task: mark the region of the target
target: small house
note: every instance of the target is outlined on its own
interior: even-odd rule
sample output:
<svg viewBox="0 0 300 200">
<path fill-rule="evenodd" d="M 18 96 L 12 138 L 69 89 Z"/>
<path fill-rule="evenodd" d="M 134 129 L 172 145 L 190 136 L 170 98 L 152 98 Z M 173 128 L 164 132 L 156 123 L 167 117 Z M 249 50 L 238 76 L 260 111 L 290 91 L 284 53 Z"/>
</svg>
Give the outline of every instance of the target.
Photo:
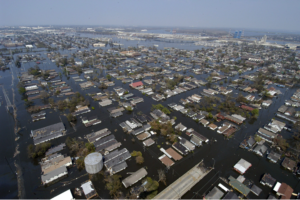
<svg viewBox="0 0 300 200">
<path fill-rule="evenodd" d="M 235 169 L 238 173 L 243 174 L 252 166 L 252 164 L 243 159 L 240 159 L 234 166 L 234 171 Z"/>
<path fill-rule="evenodd" d="M 262 144 L 258 144 L 253 150 L 253 152 L 260 156 L 263 156 L 267 150 L 267 147 L 266 146 Z"/>
<path fill-rule="evenodd" d="M 276 163 L 277 163 L 281 156 L 281 155 L 273 151 L 271 151 L 268 155 L 267 157 L 271 162 Z"/>
<path fill-rule="evenodd" d="M 276 181 L 276 179 L 271 176 L 272 175 L 265 173 L 260 182 L 262 185 L 265 185 L 269 187 L 273 187 L 275 185 Z"/>
<path fill-rule="evenodd" d="M 291 171 L 295 169 L 297 165 L 295 161 L 290 159 L 291 158 L 285 157 L 281 164 L 283 167 Z"/>
</svg>

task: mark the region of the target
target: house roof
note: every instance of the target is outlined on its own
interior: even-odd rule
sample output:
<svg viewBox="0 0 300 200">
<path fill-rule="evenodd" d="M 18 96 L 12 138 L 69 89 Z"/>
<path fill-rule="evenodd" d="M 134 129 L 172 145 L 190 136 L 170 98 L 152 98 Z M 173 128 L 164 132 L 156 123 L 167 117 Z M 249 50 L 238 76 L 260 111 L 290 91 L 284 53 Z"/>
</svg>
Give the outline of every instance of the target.
<svg viewBox="0 0 300 200">
<path fill-rule="evenodd" d="M 290 186 L 285 183 L 282 183 L 278 191 L 278 193 L 282 194 L 281 200 L 282 199 L 290 199 L 293 192 L 293 190 Z"/>
<path fill-rule="evenodd" d="M 242 174 L 246 172 L 248 168 L 252 166 L 251 163 L 250 163 L 243 159 L 240 159 L 236 164 L 235 166 L 234 164 L 234 168 L 242 173 Z"/>
<path fill-rule="evenodd" d="M 70 189 L 68 190 L 67 190 L 64 192 L 50 199 L 51 200 L 62 200 L 60 199 L 68 200 L 72 200 L 74 199 Z"/>
<path fill-rule="evenodd" d="M 93 185 L 91 181 L 89 181 L 81 185 L 82 188 L 85 195 L 87 195 L 93 192 L 94 190 Z"/>
<path fill-rule="evenodd" d="M 262 154 L 263 154 L 267 151 L 267 147 L 265 145 L 259 144 L 254 148 L 253 152 L 254 151 L 259 152 Z"/>
<path fill-rule="evenodd" d="M 241 183 L 237 180 L 231 176 L 229 178 L 229 184 L 241 193 L 246 196 L 249 194 L 250 190 L 248 187 Z"/>
<path fill-rule="evenodd" d="M 224 194 L 221 190 L 216 187 L 214 187 L 205 197 L 205 199 L 220 199 Z"/>
<path fill-rule="evenodd" d="M 268 199 L 278 199 L 276 197 L 271 194 L 268 196 Z"/>
<path fill-rule="evenodd" d="M 229 192 L 222 198 L 225 199 L 238 199 L 238 197 L 235 193 L 231 192 Z"/>
<path fill-rule="evenodd" d="M 263 178 L 262 176 L 262 181 L 263 181 L 268 184 L 273 186 L 276 182 L 276 178 L 275 180 L 271 175 L 266 173 L 267 174 L 264 174 Z"/>
<path fill-rule="evenodd" d="M 276 162 L 280 159 L 281 155 L 273 151 L 271 151 L 268 155 L 268 157 L 267 158 L 272 160 L 276 161 Z"/>
<path fill-rule="evenodd" d="M 296 162 L 295 161 L 290 159 L 290 158 L 285 157 L 282 163 L 282 166 L 287 168 L 294 169 L 292 168 L 296 167 Z"/>
<path fill-rule="evenodd" d="M 143 85 L 142 81 L 138 81 L 140 82 L 136 82 L 129 85 L 132 87 L 136 87 L 141 86 Z"/>
<path fill-rule="evenodd" d="M 255 195 L 259 196 L 259 195 L 262 191 L 263 190 L 255 185 L 254 184 L 251 188 L 251 190 Z"/>
</svg>

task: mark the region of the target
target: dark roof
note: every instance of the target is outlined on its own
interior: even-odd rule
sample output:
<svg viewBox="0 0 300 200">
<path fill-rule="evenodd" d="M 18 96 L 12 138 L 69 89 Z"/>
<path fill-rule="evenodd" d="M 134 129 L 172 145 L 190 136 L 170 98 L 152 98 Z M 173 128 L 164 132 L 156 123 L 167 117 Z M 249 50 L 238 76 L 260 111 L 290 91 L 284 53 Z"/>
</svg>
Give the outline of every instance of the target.
<svg viewBox="0 0 300 200">
<path fill-rule="evenodd" d="M 237 194 L 236 196 L 236 194 L 232 192 L 228 192 L 223 198 L 224 199 L 239 199 L 238 196 Z"/>
<path fill-rule="evenodd" d="M 107 148 L 112 146 L 113 145 L 117 144 L 119 142 L 115 139 L 111 139 L 113 140 L 109 140 L 108 142 L 103 143 L 100 145 L 96 147 L 96 151 L 98 152 L 103 150 Z"/>
<path fill-rule="evenodd" d="M 296 167 L 296 162 L 295 161 L 290 159 L 291 158 L 285 157 L 282 163 L 282 166 L 286 168 L 292 169 Z"/>
<path fill-rule="evenodd" d="M 106 137 L 105 137 L 94 142 L 94 145 L 95 147 L 100 146 L 100 145 L 105 143 L 113 139 L 115 139 L 115 136 L 114 135 L 110 135 Z"/>
<path fill-rule="evenodd" d="M 59 145 L 53 147 L 48 150 L 47 151 L 45 154 L 47 156 L 62 150 L 66 145 L 64 144 L 66 143 L 63 143 Z"/>
<path fill-rule="evenodd" d="M 255 195 L 259 196 L 259 195 L 262 191 L 262 189 L 261 189 L 254 184 L 253 185 L 251 188 L 251 193 L 252 191 Z"/>
<path fill-rule="evenodd" d="M 214 187 L 205 197 L 205 199 L 221 199 L 221 198 L 224 194 L 221 190 L 216 187 Z"/>
<path fill-rule="evenodd" d="M 271 194 L 268 196 L 268 199 L 279 199 L 277 198 Z"/>
<path fill-rule="evenodd" d="M 65 130 L 64 124 L 61 122 L 54 124 L 38 129 L 30 131 L 32 132 L 32 136 L 35 138 L 43 137 L 48 135 L 51 134 L 58 132 L 62 132 L 60 131 Z"/>
<path fill-rule="evenodd" d="M 191 135 L 197 136 L 196 137 L 203 141 L 209 140 L 206 138 L 206 137 L 199 133 L 195 131 L 193 131 L 192 130 Z"/>
<path fill-rule="evenodd" d="M 271 186 L 271 187 L 276 183 L 276 179 L 271 176 L 272 175 L 265 173 L 267 174 L 264 174 L 263 178 L 262 176 L 262 181 Z"/>
<path fill-rule="evenodd" d="M 179 143 L 177 142 L 172 145 L 175 150 L 176 150 L 183 155 L 187 155 L 188 151 L 188 149 Z"/>
<path fill-rule="evenodd" d="M 271 151 L 268 156 L 267 158 L 271 160 L 274 160 L 276 162 L 280 159 L 281 155 L 273 151 Z"/>
</svg>

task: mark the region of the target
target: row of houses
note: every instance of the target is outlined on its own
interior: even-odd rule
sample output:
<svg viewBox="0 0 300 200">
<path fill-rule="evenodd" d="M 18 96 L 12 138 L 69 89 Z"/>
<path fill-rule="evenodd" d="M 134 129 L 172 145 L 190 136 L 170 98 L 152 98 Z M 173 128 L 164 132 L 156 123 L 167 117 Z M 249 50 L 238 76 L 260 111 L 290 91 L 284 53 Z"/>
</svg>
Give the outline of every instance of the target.
<svg viewBox="0 0 300 200">
<path fill-rule="evenodd" d="M 42 172 L 41 179 L 43 185 L 47 185 L 52 183 L 53 182 L 63 178 L 67 176 L 68 172 L 67 166 L 68 167 L 70 167 L 73 163 L 71 157 L 69 156 L 66 157 L 58 152 L 62 150 L 65 146 L 64 142 L 62 144 L 53 147 L 49 149 L 46 153 L 46 157 L 41 160 L 40 164 Z"/>
</svg>

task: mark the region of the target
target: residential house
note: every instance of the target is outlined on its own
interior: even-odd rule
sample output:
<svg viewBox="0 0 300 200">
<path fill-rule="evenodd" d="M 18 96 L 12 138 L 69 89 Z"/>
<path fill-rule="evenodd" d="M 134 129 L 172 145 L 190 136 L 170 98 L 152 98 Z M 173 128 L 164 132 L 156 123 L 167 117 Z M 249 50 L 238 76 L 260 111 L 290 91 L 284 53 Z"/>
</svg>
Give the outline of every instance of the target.
<svg viewBox="0 0 300 200">
<path fill-rule="evenodd" d="M 280 195 L 281 197 L 281 199 L 291 199 L 292 193 L 293 193 L 293 189 L 288 185 L 285 183 L 283 183 L 277 182 L 273 189 L 279 197 Z"/>
<path fill-rule="evenodd" d="M 272 150 L 268 155 L 267 158 L 268 159 L 272 162 L 275 163 L 277 163 L 281 156 L 279 153 L 277 153 Z"/>
<path fill-rule="evenodd" d="M 263 156 L 266 151 L 267 151 L 267 147 L 266 146 L 262 144 L 258 144 L 253 150 L 253 152 L 260 156 Z"/>
<path fill-rule="evenodd" d="M 285 157 L 281 164 L 283 167 L 291 171 L 295 169 L 297 165 L 297 163 L 293 160 L 287 157 Z"/>
<path fill-rule="evenodd" d="M 252 166 L 252 164 L 241 158 L 234 166 L 234 171 L 235 169 L 238 173 L 243 174 Z"/>
<path fill-rule="evenodd" d="M 276 181 L 277 180 L 270 175 L 271 174 L 265 173 L 260 182 L 262 185 L 265 185 L 269 187 L 273 187 L 275 185 Z"/>
</svg>

